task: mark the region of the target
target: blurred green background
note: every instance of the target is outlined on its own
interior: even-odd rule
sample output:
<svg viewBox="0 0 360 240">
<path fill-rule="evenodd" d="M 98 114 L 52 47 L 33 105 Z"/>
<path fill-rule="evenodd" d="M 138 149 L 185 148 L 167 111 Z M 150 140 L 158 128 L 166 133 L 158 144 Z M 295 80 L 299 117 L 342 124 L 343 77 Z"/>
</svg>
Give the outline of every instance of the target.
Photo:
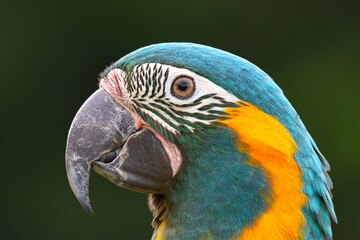
<svg viewBox="0 0 360 240">
<path fill-rule="evenodd" d="M 91 198 L 95 215 L 90 218 L 74 197 L 67 182 L 64 161 L 65 144 L 68 130 L 76 111 L 97 87 L 97 75 L 108 65 L 122 56 L 140 47 L 159 42 L 182 41 L 201 43 L 232 52 L 253 62 L 275 79 L 296 109 L 321 150 L 332 166 L 331 176 L 334 182 L 334 201 L 339 224 L 333 226 L 335 239 L 360 239 L 359 221 L 360 179 L 359 143 L 360 103 L 360 6 L 359 1 L 253 1 L 128 1 L 12 1 L 0 0 L 0 15 L 1 145 L 2 170 L 0 176 L 0 239 L 150 239 L 152 217 L 147 208 L 146 196 L 119 188 L 94 173 L 91 179 Z"/>
</svg>

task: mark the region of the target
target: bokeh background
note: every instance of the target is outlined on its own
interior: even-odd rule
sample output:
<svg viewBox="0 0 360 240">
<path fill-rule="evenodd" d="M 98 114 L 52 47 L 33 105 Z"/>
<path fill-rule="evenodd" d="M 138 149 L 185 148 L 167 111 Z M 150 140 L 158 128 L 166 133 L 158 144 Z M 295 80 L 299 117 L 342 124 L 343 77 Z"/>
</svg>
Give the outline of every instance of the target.
<svg viewBox="0 0 360 240">
<path fill-rule="evenodd" d="M 77 110 L 97 87 L 97 75 L 108 65 L 124 55 L 140 47 L 159 42 L 182 41 L 201 43 L 232 52 L 253 62 L 275 79 L 296 109 L 321 150 L 332 166 L 331 176 L 334 182 L 334 201 L 339 223 L 333 227 L 335 239 L 360 239 L 359 221 L 360 211 L 360 163 L 359 159 L 360 89 L 360 1 L 221 1 L 215 0 L 201 1 L 119 1 L 14 1 L 0 0 L 0 77 L 1 81 L 0 108 L 1 143 L 0 204 L 0 239 L 10 240 L 15 239 L 150 239 L 152 217 L 147 208 L 145 195 L 128 191 L 117 187 L 93 172 L 91 180 L 91 198 L 95 214 L 92 218 L 85 213 L 73 195 L 67 182 L 64 163 L 65 145 L 68 129 Z"/>
</svg>

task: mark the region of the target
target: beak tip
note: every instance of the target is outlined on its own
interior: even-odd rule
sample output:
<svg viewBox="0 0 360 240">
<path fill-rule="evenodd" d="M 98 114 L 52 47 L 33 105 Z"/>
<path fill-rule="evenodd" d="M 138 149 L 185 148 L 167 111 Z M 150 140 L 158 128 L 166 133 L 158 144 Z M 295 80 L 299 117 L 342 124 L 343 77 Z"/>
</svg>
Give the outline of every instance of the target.
<svg viewBox="0 0 360 240">
<path fill-rule="evenodd" d="M 75 195 L 81 205 L 87 213 L 91 216 L 94 214 L 93 211 L 90 201 L 88 193 L 79 195 L 75 193 Z"/>
<path fill-rule="evenodd" d="M 89 194 L 89 185 L 90 167 L 86 163 L 84 164 L 77 165 L 74 167 L 67 167 L 68 180 L 71 188 L 75 196 L 79 202 L 88 214 L 91 216 L 93 215 L 93 211 L 91 206 Z M 78 171 L 74 171 L 75 168 Z M 67 163 L 72 161 L 67 161 Z"/>
<path fill-rule="evenodd" d="M 82 204 L 83 207 L 87 213 L 91 216 L 95 215 L 94 214 L 92 208 L 90 204 Z"/>
</svg>

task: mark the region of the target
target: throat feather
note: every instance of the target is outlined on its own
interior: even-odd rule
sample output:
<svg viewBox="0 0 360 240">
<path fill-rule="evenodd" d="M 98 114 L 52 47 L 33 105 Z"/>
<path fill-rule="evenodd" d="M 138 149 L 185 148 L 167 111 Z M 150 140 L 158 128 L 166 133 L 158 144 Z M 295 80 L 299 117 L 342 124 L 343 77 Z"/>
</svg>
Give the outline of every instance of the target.
<svg viewBox="0 0 360 240">
<path fill-rule="evenodd" d="M 293 139 L 287 130 L 278 120 L 262 111 L 261 109 L 247 102 L 243 101 L 238 103 L 239 107 L 234 108 L 232 107 L 225 109 L 228 119 L 218 121 L 226 125 L 238 134 L 240 142 L 246 146 L 239 145 L 239 150 L 249 154 L 249 164 L 263 168 L 270 181 L 273 196 L 269 199 L 270 205 L 254 222 L 243 229 L 234 239 L 302 239 L 301 227 L 305 225 L 305 219 L 301 210 L 307 200 L 306 195 L 300 191 L 303 187 L 301 171 L 293 156 L 296 151 L 296 145 Z"/>
<path fill-rule="evenodd" d="M 202 136 L 201 141 L 195 143 L 193 138 L 183 141 L 179 144 L 184 160 L 180 169 L 165 194 L 167 209 L 164 219 L 156 229 L 153 238 L 157 240 L 156 236 L 161 236 L 165 239 L 200 239 L 209 236 L 213 239 L 229 239 L 258 217 L 269 207 L 270 189 L 269 180 L 263 168 L 248 164 L 249 158 L 248 154 L 242 153 L 237 149 L 238 135 L 232 130 L 222 125 L 214 125 L 206 130 L 206 135 Z"/>
</svg>

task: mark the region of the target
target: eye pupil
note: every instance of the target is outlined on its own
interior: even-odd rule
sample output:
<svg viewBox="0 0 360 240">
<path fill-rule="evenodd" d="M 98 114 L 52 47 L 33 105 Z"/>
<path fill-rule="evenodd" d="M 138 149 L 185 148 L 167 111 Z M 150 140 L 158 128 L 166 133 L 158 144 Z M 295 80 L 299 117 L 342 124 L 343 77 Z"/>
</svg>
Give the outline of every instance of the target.
<svg viewBox="0 0 360 240">
<path fill-rule="evenodd" d="M 189 83 L 185 81 L 180 81 L 178 84 L 178 89 L 181 91 L 186 91 L 188 89 L 189 85 Z"/>
</svg>

